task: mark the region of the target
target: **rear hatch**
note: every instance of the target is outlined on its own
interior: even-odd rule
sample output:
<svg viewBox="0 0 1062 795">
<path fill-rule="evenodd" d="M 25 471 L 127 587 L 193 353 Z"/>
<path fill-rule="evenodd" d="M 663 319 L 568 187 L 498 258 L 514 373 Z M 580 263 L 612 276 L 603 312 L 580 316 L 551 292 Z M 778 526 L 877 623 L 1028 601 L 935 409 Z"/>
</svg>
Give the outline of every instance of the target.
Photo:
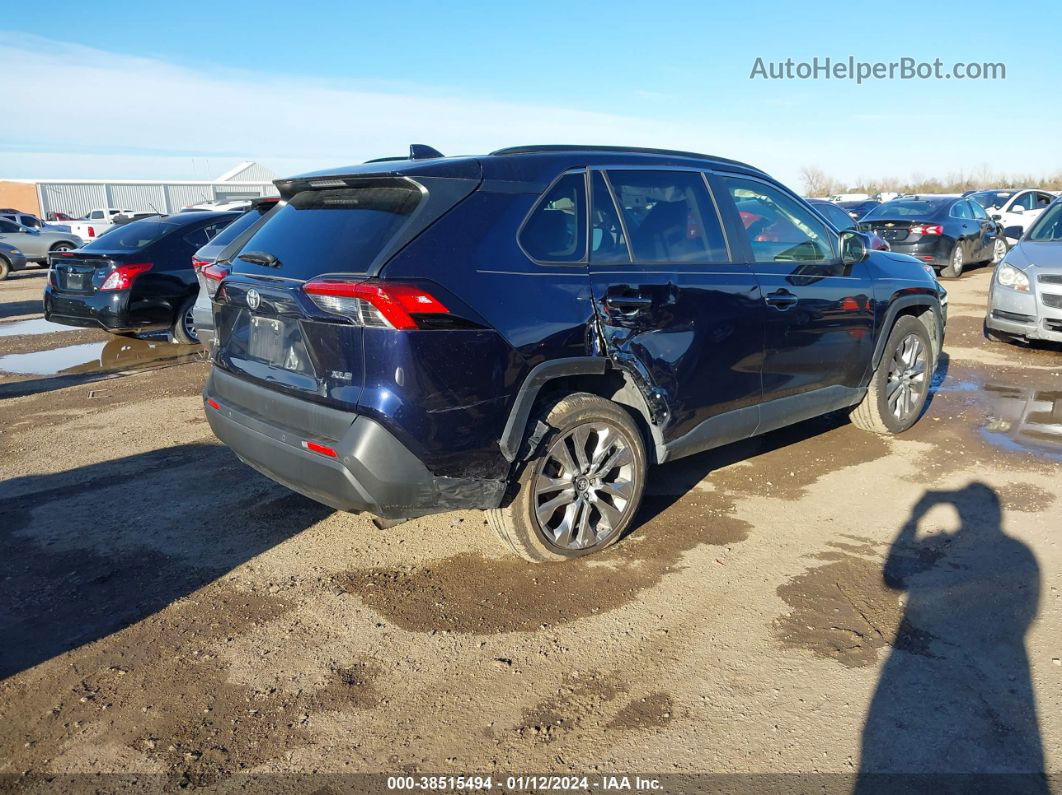
<svg viewBox="0 0 1062 795">
<path fill-rule="evenodd" d="M 430 300 L 400 291 L 413 289 L 373 279 L 389 258 L 474 189 L 479 182 L 478 178 L 405 177 L 396 175 L 312 180 L 296 186 L 287 200 L 247 240 L 228 266 L 220 262 L 202 269 L 205 278 L 215 282 L 216 366 L 266 385 L 351 410 L 358 404 L 364 380 L 364 328 L 400 329 L 402 321 L 390 316 L 388 306 L 401 308 L 402 301 L 422 301 L 421 311 L 431 313 Z"/>
</svg>

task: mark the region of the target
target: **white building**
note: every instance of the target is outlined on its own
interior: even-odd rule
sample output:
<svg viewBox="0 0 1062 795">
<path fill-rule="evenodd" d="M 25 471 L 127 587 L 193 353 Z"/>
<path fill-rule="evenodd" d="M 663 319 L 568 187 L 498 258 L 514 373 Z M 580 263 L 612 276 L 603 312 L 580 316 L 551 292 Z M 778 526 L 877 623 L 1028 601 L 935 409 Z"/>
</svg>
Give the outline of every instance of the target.
<svg viewBox="0 0 1062 795">
<path fill-rule="evenodd" d="M 277 175 L 254 161 L 244 161 L 212 181 L 137 180 L 82 180 L 78 179 L 28 180 L 0 180 L 0 207 L 10 207 L 44 217 L 51 212 L 60 212 L 77 218 L 96 207 L 111 207 L 169 214 L 191 205 L 210 201 L 260 197 L 278 194 L 272 181 Z"/>
</svg>

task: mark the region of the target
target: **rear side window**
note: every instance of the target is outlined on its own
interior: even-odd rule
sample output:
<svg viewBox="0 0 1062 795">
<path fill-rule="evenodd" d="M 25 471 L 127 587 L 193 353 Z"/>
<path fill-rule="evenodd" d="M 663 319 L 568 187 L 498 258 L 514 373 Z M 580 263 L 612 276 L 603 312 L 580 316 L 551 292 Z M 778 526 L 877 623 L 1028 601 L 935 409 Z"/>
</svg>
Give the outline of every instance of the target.
<svg viewBox="0 0 1062 795">
<path fill-rule="evenodd" d="M 366 273 L 376 257 L 405 224 L 421 200 L 421 193 L 417 186 L 404 184 L 306 191 L 297 194 L 248 239 L 241 252 L 261 252 L 273 255 L 280 263 L 274 268 L 248 262 L 237 257 L 238 271 L 253 273 L 258 272 L 305 280 L 324 273 Z"/>
<path fill-rule="evenodd" d="M 527 254 L 536 261 L 545 262 L 571 263 L 585 261 L 586 231 L 586 201 L 584 173 L 573 173 L 565 175 L 552 186 L 533 211 L 520 231 L 519 242 Z"/>
<path fill-rule="evenodd" d="M 608 177 L 619 204 L 635 261 L 642 262 L 687 263 L 728 261 L 725 243 L 715 208 L 708 193 L 703 177 L 699 172 L 638 170 L 634 171 L 608 171 Z"/>
<path fill-rule="evenodd" d="M 233 241 L 262 217 L 276 205 L 270 204 L 251 209 L 238 217 L 212 238 L 211 242 L 216 246 L 226 246 Z"/>
</svg>

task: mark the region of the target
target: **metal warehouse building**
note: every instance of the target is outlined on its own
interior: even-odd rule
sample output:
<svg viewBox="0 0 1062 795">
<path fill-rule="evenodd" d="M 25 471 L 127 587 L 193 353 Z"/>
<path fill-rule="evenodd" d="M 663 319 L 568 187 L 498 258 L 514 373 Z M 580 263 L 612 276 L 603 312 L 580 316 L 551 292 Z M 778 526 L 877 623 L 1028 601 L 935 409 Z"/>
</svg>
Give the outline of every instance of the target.
<svg viewBox="0 0 1062 795">
<path fill-rule="evenodd" d="M 257 162 L 245 161 L 212 181 L 120 180 L 0 180 L 0 207 L 9 207 L 46 217 L 48 212 L 62 212 L 74 217 L 80 217 L 94 208 L 109 207 L 169 214 L 191 205 L 209 201 L 251 198 L 278 194 L 272 181 L 277 176 Z"/>
</svg>

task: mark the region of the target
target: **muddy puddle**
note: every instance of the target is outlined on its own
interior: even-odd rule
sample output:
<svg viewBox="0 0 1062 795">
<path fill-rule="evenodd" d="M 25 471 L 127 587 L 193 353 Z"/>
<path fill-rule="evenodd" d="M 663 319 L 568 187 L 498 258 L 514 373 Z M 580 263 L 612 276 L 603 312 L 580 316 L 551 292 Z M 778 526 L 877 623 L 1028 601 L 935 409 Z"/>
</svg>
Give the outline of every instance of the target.
<svg viewBox="0 0 1062 795">
<path fill-rule="evenodd" d="M 205 357 L 205 352 L 198 346 L 181 345 L 173 344 L 163 339 L 140 339 L 116 337 L 103 342 L 94 342 L 23 353 L 16 353 L 0 356 L 0 373 L 15 375 L 38 376 L 52 376 L 111 372 L 142 367 L 197 361 Z"/>
<path fill-rule="evenodd" d="M 979 371 L 966 371 L 936 381 L 933 386 L 933 399 L 938 410 L 959 415 L 965 420 L 965 427 L 973 430 L 977 437 L 1001 452 L 1035 456 L 1040 459 L 1062 462 L 1062 374 L 1037 374 L 1035 381 L 1026 377 L 1010 379 L 1004 377 L 986 378 Z M 925 430 L 916 425 L 915 432 Z"/>
<path fill-rule="evenodd" d="M 28 320 L 0 323 L 0 337 L 33 336 L 50 333 L 65 332 L 82 332 L 84 328 L 58 324 L 48 321 L 43 318 L 36 318 Z"/>
</svg>

